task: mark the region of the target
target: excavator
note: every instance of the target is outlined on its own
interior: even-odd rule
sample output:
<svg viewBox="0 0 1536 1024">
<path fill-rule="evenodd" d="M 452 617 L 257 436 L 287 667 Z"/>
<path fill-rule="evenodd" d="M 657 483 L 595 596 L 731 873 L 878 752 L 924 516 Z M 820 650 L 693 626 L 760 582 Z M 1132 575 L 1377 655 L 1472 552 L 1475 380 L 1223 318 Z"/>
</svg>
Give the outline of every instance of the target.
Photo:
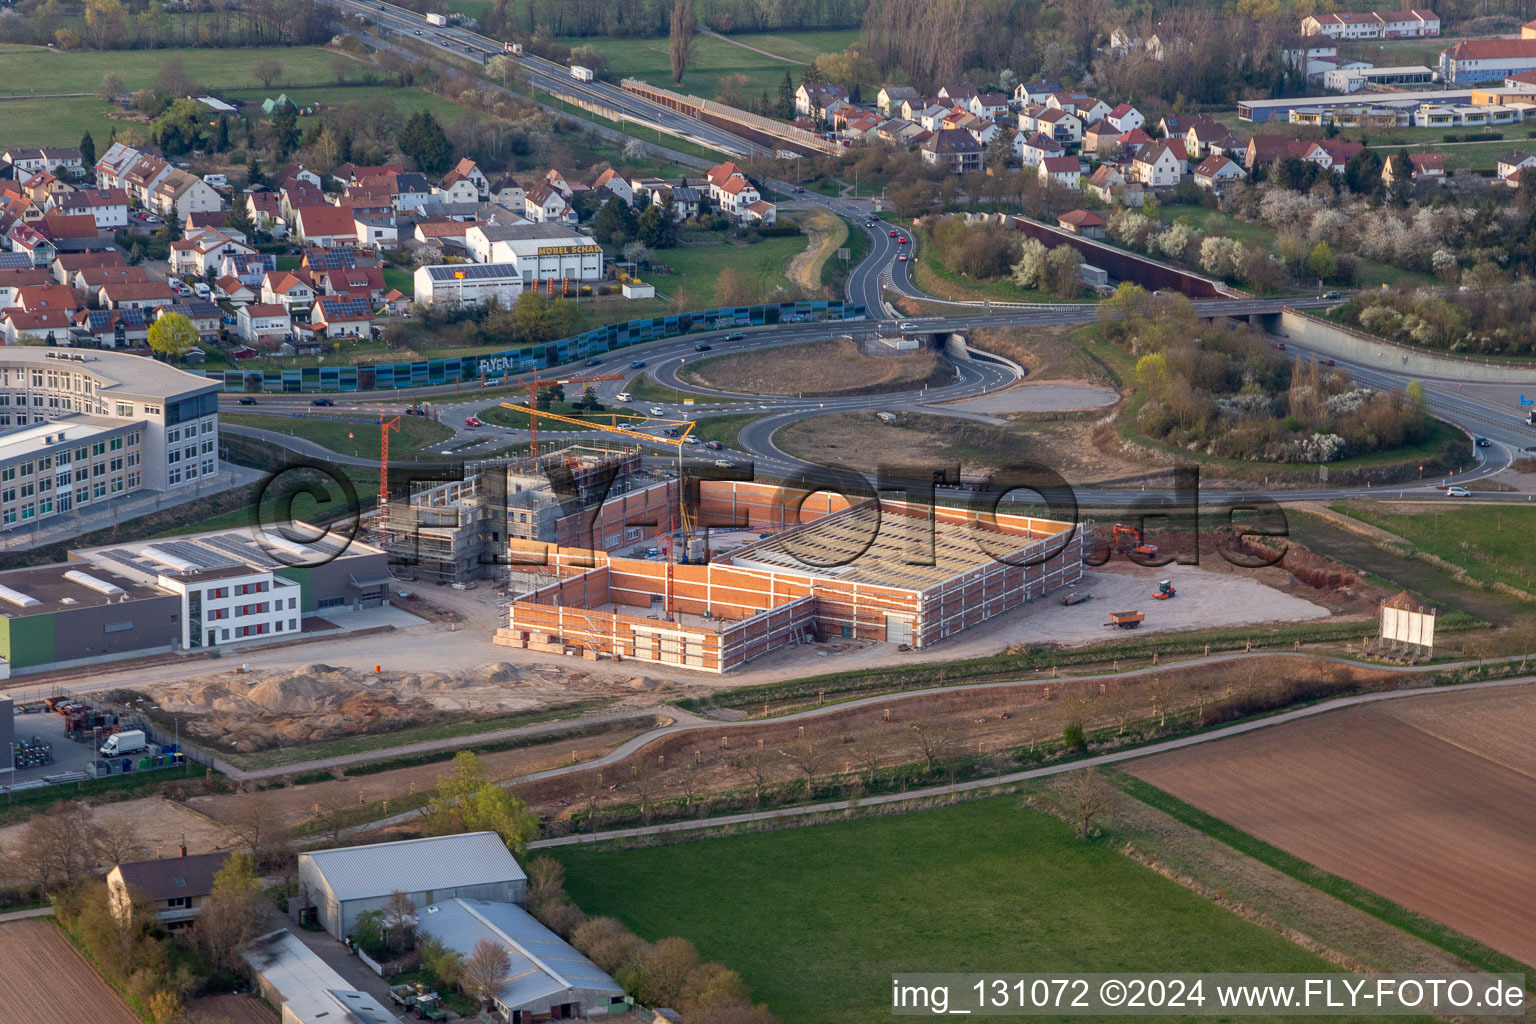
<svg viewBox="0 0 1536 1024">
<path fill-rule="evenodd" d="M 1123 553 L 1129 553 L 1145 557 L 1156 557 L 1158 549 L 1156 545 L 1144 543 L 1141 532 L 1133 527 L 1117 523 L 1112 526 L 1112 539 L 1114 550 Z"/>
</svg>

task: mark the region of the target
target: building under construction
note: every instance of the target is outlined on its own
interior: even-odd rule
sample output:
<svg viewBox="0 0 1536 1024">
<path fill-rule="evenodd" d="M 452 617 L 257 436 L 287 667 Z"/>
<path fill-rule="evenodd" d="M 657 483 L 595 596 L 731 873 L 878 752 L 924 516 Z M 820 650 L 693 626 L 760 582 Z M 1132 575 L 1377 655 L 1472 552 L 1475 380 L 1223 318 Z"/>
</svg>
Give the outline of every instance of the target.
<svg viewBox="0 0 1536 1024">
<path fill-rule="evenodd" d="M 393 501 L 377 527 L 381 545 L 389 554 L 391 568 L 397 575 L 427 581 L 465 582 L 482 579 L 505 579 L 511 564 L 510 543 L 535 542 L 566 547 L 615 548 L 674 528 L 668 516 L 676 516 L 676 483 L 645 474 L 638 447 L 579 443 L 542 456 L 475 466 L 463 479 L 419 488 L 405 501 Z M 655 524 L 648 533 L 643 523 Z"/>
<path fill-rule="evenodd" d="M 711 672 L 725 672 L 781 647 L 818 638 L 850 638 L 924 647 L 1080 579 L 1082 532 L 1069 522 L 905 502 L 845 499 L 827 492 L 808 495 L 765 484 L 701 480 L 695 504 L 697 521 L 761 533 L 746 545 L 695 564 L 612 556 L 600 547 L 541 551 L 549 583 L 512 601 L 507 626 L 496 633 L 496 643 L 522 649 L 673 664 Z"/>
</svg>

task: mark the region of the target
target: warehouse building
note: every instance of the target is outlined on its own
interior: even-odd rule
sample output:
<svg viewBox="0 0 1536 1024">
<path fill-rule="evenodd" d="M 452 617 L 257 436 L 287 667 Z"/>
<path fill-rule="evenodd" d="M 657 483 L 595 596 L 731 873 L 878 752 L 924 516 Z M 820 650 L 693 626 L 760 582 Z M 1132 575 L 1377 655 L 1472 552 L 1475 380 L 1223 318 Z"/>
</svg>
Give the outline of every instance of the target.
<svg viewBox="0 0 1536 1024">
<path fill-rule="evenodd" d="M 287 930 L 282 929 L 256 939 L 242 953 L 254 976 L 257 990 L 266 1001 L 279 1010 L 281 1024 L 395 1024 L 398 1018 L 372 995 L 355 989 L 317 954 Z"/>
<path fill-rule="evenodd" d="M 1080 579 L 1082 532 L 1069 522 L 896 501 L 852 500 L 824 492 L 808 496 L 771 485 L 701 480 L 696 504 L 698 521 L 769 534 L 702 564 L 669 564 L 579 549 L 552 549 L 547 570 L 556 580 L 511 602 L 508 623 L 493 639 L 499 645 L 595 658 L 636 659 L 722 673 L 785 646 L 823 638 L 871 640 L 924 648 Z"/>
<path fill-rule="evenodd" d="M 304 620 L 329 609 L 378 607 L 388 603 L 388 566 L 385 551 L 356 541 L 342 548 L 298 544 L 273 534 L 234 529 L 165 540 L 128 541 L 117 545 L 69 551 L 67 562 L 0 572 L 0 674 L 32 672 L 132 656 L 235 645 L 296 635 L 304 631 Z"/>
<path fill-rule="evenodd" d="M 151 359 L 125 353 L 9 346 L 0 351 L 0 531 L 31 525 L 86 506 L 102 504 L 143 490 L 178 493 L 218 473 L 217 384 Z"/>
<path fill-rule="evenodd" d="M 439 302 L 478 307 L 493 298 L 504 305 L 511 305 L 524 290 L 537 289 L 563 294 L 603 280 L 605 272 L 602 248 L 592 238 L 559 225 L 526 223 L 513 225 L 477 224 L 466 230 L 466 247 L 475 263 L 418 267 L 415 276 L 415 301 L 428 305 Z"/>
<path fill-rule="evenodd" d="M 447 947 L 467 957 L 482 940 L 503 948 L 511 965 L 493 1000 L 494 1008 L 508 1024 L 531 1024 L 535 1021 L 585 1018 L 608 1014 L 610 1006 L 628 1010 L 622 986 L 521 907 L 508 903 L 456 898 L 428 905 L 420 911 L 416 932 L 438 939 Z"/>
<path fill-rule="evenodd" d="M 298 862 L 299 896 L 289 901 L 301 921 L 308 914 L 335 938 L 342 939 L 349 935 L 360 913 L 382 909 L 396 890 L 408 894 L 417 910 L 439 901 L 462 898 L 521 904 L 525 899 L 526 875 L 495 832 L 478 832 L 300 853 Z"/>
</svg>

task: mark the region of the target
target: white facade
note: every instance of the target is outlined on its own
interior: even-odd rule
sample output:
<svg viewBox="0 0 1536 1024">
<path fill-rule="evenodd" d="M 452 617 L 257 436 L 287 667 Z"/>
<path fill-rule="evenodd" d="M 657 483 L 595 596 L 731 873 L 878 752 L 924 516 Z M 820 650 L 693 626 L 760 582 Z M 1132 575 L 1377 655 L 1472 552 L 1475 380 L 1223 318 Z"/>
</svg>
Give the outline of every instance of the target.
<svg viewBox="0 0 1536 1024">
<path fill-rule="evenodd" d="M 171 570 L 159 578 L 157 585 L 182 597 L 182 648 L 223 646 L 299 633 L 302 616 L 300 585 L 266 570 L 249 567 L 201 572 L 186 572 L 186 564 L 175 557 L 151 547 L 142 549 L 143 557 L 162 562 Z"/>
</svg>

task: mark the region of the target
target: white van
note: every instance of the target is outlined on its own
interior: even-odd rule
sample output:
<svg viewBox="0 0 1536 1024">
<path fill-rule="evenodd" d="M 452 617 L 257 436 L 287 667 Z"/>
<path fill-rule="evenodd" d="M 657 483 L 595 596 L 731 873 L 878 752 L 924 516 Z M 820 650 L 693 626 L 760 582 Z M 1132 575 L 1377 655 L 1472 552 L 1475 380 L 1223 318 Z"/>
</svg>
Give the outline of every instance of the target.
<svg viewBox="0 0 1536 1024">
<path fill-rule="evenodd" d="M 633 400 L 631 395 L 627 392 L 620 392 L 615 396 L 615 400 L 622 403 L 628 403 Z"/>
</svg>

